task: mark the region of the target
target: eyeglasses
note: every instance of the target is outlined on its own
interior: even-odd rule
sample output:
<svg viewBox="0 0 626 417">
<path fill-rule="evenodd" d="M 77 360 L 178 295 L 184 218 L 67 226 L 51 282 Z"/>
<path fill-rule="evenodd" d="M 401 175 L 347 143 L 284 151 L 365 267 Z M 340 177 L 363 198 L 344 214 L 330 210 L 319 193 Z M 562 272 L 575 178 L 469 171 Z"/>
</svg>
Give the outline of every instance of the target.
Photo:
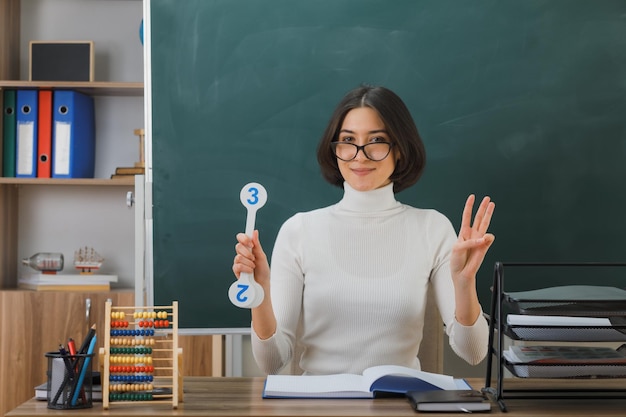
<svg viewBox="0 0 626 417">
<path fill-rule="evenodd" d="M 331 145 L 333 152 L 337 158 L 343 161 L 350 161 L 356 158 L 357 155 L 360 149 L 367 159 L 374 161 L 381 161 L 387 157 L 394 143 L 386 142 L 375 142 L 360 146 L 349 142 L 333 141 Z"/>
</svg>

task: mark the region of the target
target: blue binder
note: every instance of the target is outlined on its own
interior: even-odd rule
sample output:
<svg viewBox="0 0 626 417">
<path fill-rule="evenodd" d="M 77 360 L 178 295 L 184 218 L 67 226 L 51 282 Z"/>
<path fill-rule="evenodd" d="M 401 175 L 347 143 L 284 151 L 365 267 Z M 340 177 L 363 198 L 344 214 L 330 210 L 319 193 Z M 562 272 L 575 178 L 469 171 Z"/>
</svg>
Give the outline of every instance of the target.
<svg viewBox="0 0 626 417">
<path fill-rule="evenodd" d="M 16 160 L 15 177 L 36 177 L 37 173 L 36 169 L 37 165 L 37 134 L 38 128 L 37 124 L 38 114 L 38 90 L 17 90 L 16 101 L 17 106 L 16 123 Z"/>
<path fill-rule="evenodd" d="M 95 165 L 95 111 L 93 97 L 74 91 L 67 91 L 54 91 L 53 104 L 53 115 L 52 178 L 93 178 Z"/>
</svg>

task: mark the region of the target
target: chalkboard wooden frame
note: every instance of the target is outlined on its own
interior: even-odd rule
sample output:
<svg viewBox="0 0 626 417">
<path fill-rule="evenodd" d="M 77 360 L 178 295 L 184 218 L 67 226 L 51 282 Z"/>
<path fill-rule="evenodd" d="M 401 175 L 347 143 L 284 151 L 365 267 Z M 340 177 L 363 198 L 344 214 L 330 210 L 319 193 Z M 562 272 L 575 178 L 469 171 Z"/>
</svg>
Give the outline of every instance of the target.
<svg viewBox="0 0 626 417">
<path fill-rule="evenodd" d="M 444 212 L 458 228 L 463 202 L 468 194 L 491 195 L 497 205 L 492 227 L 497 239 L 478 276 L 479 297 L 488 306 L 491 267 L 496 259 L 541 262 L 595 261 L 614 262 L 623 260 L 626 253 L 626 223 L 622 220 L 626 205 L 623 183 L 626 176 L 626 49 L 625 2 L 573 0 L 484 1 L 426 0 L 207 0 L 197 1 L 151 0 L 152 139 L 155 303 L 181 302 L 181 328 L 249 328 L 249 312 L 233 307 L 226 293 L 234 279 L 231 269 L 236 233 L 244 229 L 245 213 L 238 196 L 242 185 L 255 180 L 268 190 L 268 204 L 258 212 L 257 225 L 269 255 L 280 224 L 293 213 L 332 204 L 340 198 L 342 192 L 322 181 L 315 158 L 317 140 L 335 104 L 345 92 L 363 82 L 384 85 L 397 92 L 409 106 L 426 144 L 427 168 L 419 184 L 397 195 L 401 202 Z M 554 277 L 553 286 L 573 278 L 569 275 Z M 545 284 L 526 276 L 525 287 Z"/>
</svg>

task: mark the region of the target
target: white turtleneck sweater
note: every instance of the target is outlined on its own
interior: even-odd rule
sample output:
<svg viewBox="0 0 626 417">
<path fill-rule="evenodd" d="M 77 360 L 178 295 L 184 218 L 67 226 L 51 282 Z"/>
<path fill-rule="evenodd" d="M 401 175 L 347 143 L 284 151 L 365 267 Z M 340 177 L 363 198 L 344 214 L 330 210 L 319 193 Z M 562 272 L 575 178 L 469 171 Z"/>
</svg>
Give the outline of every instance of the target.
<svg viewBox="0 0 626 417">
<path fill-rule="evenodd" d="M 271 259 L 271 297 L 277 324 L 276 334 L 263 341 L 252 331 L 253 354 L 259 367 L 268 374 L 278 373 L 293 357 L 297 340 L 303 353 L 297 362 L 305 374 L 361 373 L 366 368 L 377 365 L 398 365 L 421 369 L 417 355 L 422 338 L 427 286 L 433 285 L 436 302 L 445 325 L 452 349 L 470 364 L 478 363 L 486 356 L 488 341 L 488 324 L 481 314 L 473 326 L 463 326 L 455 320 L 455 298 L 449 265 L 451 248 L 456 240 L 456 234 L 449 220 L 438 211 L 407 206 L 395 200 L 392 184 L 376 190 L 365 192 L 354 191 L 346 182 L 343 200 L 335 205 L 295 215 L 285 222 L 278 233 Z"/>
</svg>

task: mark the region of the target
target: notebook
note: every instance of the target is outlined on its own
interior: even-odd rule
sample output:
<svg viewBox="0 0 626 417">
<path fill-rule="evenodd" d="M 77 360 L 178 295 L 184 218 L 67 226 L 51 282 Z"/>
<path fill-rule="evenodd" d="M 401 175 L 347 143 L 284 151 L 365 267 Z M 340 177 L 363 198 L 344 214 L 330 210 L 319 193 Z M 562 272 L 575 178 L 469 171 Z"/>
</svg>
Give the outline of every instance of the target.
<svg viewBox="0 0 626 417">
<path fill-rule="evenodd" d="M 463 413 L 478 412 L 487 412 L 491 410 L 491 404 L 483 393 L 475 390 L 439 390 L 435 391 L 411 391 L 406 394 L 409 401 L 415 411 L 424 412 L 459 412 Z"/>
</svg>

